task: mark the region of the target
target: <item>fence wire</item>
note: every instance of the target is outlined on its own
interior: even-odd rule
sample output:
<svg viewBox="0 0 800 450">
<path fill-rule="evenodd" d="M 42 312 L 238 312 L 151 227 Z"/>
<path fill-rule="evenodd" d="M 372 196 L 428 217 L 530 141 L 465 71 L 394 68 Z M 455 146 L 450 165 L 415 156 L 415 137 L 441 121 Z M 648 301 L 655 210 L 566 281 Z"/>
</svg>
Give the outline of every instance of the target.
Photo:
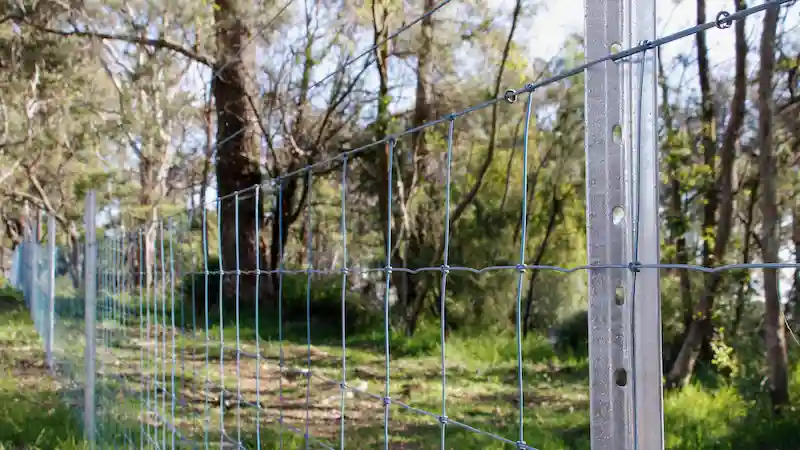
<svg viewBox="0 0 800 450">
<path fill-rule="evenodd" d="M 89 251 L 97 252 L 97 385 L 87 387 L 82 379 L 84 347 L 83 301 L 79 287 L 59 266 L 58 249 L 29 241 L 16 249 L 11 282 L 23 290 L 36 327 L 45 341 L 54 336 L 54 370 L 75 386 L 97 391 L 97 441 L 101 448 L 309 448 L 341 449 L 358 447 L 363 438 L 347 424 L 364 420 L 364 414 L 380 417 L 379 445 L 386 449 L 402 439 L 392 434 L 392 415 L 409 413 L 439 426 L 438 449 L 450 448 L 454 428 L 511 448 L 535 450 L 537 443 L 526 441 L 526 397 L 533 395 L 525 373 L 522 320 L 523 281 L 528 271 L 543 270 L 566 274 L 589 270 L 626 269 L 634 272 L 632 298 L 637 301 L 635 275 L 642 270 L 676 269 L 713 273 L 738 270 L 798 268 L 798 264 L 775 262 L 707 266 L 683 264 L 642 264 L 638 262 L 638 204 L 634 211 L 633 260 L 566 267 L 529 263 L 526 253 L 529 134 L 535 91 L 609 62 L 645 65 L 662 45 L 715 28 L 727 28 L 731 23 L 766 9 L 788 4 L 790 0 L 776 0 L 730 13 L 720 12 L 715 19 L 589 62 L 485 102 L 348 151 L 202 205 L 198 225 L 178 217 L 164 217 L 138 230 L 109 229 Z M 502 102 L 513 104 L 525 94 L 520 243 L 517 264 L 469 267 L 452 264 L 450 252 L 453 143 L 457 119 Z M 512 436 L 499 431 L 488 422 L 449 416 L 446 311 L 446 293 L 454 273 L 515 272 L 516 430 Z M 441 265 L 422 267 L 394 267 L 392 257 L 397 239 L 393 198 L 395 146 L 399 139 L 437 125 L 447 125 L 443 244 L 436 252 Z M 393 273 L 438 275 L 440 320 L 439 341 L 439 407 L 427 409 L 399 400 L 395 379 L 398 369 L 393 367 L 391 319 Z M 347 195 L 351 163 L 365 152 L 386 150 L 388 191 L 386 208 L 384 263 L 358 266 L 350 256 Z M 348 295 L 352 277 L 373 274 L 383 277 L 382 298 L 383 372 L 372 376 L 384 384 L 380 391 L 358 382 L 359 363 L 348 344 Z M 340 186 L 340 242 L 326 242 L 329 248 L 337 247 L 340 264 L 325 268 L 314 267 L 314 224 L 325 217 L 314 218 L 312 203 L 314 180 L 335 169 Z M 314 279 L 325 276 L 340 278 L 340 355 L 327 358 L 314 347 L 312 311 Z M 255 258 L 255 267 L 242 266 L 241 248 L 259 243 L 241 242 L 240 207 L 246 200 L 255 204 L 254 236 L 262 236 L 260 211 L 267 206 L 277 211 L 278 268 L 263 268 L 260 256 Z M 292 268 L 285 259 L 284 198 L 289 181 L 305 182 L 309 192 L 305 207 L 305 264 Z M 304 276 L 304 342 L 298 343 L 285 318 L 287 290 L 290 276 Z M 222 243 L 229 224 L 222 224 L 223 209 L 235 207 L 235 258 L 227 261 Z M 263 299 L 264 283 L 277 278 L 276 317 L 267 318 L 259 308 L 272 299 Z M 48 303 L 58 284 L 72 285 L 72 294 L 59 297 L 52 312 Z M 389 40 L 447 4 L 446 0 L 391 36 Z M 243 288 L 253 285 L 253 293 L 242 293 Z M 358 395 L 359 407 L 348 405 Z M 233 320 L 226 316 L 233 302 Z M 252 330 L 242 324 L 254 320 Z M 68 399 L 80 410 L 79 401 Z M 643 68 L 637 81 L 643 83 Z"/>
</svg>

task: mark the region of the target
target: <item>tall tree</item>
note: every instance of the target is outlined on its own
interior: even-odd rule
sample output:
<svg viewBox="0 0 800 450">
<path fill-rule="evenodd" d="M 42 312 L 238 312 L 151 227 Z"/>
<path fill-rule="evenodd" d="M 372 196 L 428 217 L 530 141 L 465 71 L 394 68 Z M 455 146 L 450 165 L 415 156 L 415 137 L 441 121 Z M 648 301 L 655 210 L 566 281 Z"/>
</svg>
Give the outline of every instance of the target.
<svg viewBox="0 0 800 450">
<path fill-rule="evenodd" d="M 777 28 L 780 10 L 776 7 L 767 9 L 763 22 L 763 28 L 760 45 L 760 69 L 758 81 L 758 109 L 759 165 L 759 173 L 763 187 L 760 209 L 763 217 L 762 230 L 763 259 L 767 262 L 778 262 L 780 244 L 779 235 L 780 217 L 778 209 L 777 182 L 777 164 L 775 156 L 773 133 L 773 123 L 774 105 L 772 80 L 775 70 L 775 53 Z M 789 403 L 788 372 L 788 360 L 783 312 L 780 299 L 778 270 L 773 269 L 763 269 L 765 304 L 765 336 L 767 369 L 772 404 L 776 411 Z"/>
<path fill-rule="evenodd" d="M 253 75 L 255 65 L 256 47 L 250 43 L 254 31 L 249 23 L 252 17 L 251 4 L 241 0 L 216 0 L 214 4 L 214 16 L 216 40 L 216 59 L 213 67 L 212 90 L 215 100 L 217 120 L 217 144 L 216 173 L 218 196 L 225 199 L 219 202 L 221 218 L 221 256 L 223 269 L 252 272 L 256 269 L 259 256 L 258 238 L 256 231 L 262 216 L 262 202 L 257 204 L 251 191 L 255 185 L 261 185 L 259 118 L 254 102 L 257 92 Z M 245 298 L 251 300 L 254 293 L 251 288 L 241 291 Z M 252 275 L 246 280 L 256 280 Z M 245 192 L 240 196 L 236 195 L 240 191 Z"/>
<path fill-rule="evenodd" d="M 710 172 L 709 181 L 705 187 L 706 197 L 703 215 L 702 232 L 704 239 L 702 263 L 706 266 L 721 263 L 726 255 L 733 224 L 733 169 L 737 143 L 744 123 L 747 82 L 746 64 L 747 48 L 744 19 L 735 23 L 735 57 L 734 92 L 731 101 L 729 119 L 719 149 L 715 131 L 717 121 L 710 81 L 711 73 L 708 58 L 708 49 L 704 31 L 697 34 L 698 67 L 701 91 L 701 144 L 704 162 Z M 685 384 L 693 372 L 701 346 L 711 335 L 713 331 L 711 319 L 714 301 L 721 279 L 721 274 L 717 272 L 709 275 L 682 347 L 667 377 L 667 386 L 675 386 Z M 697 23 L 705 22 L 705 0 L 697 0 Z M 737 11 L 746 8 L 745 0 L 735 0 Z M 716 160 L 719 155 L 720 169 L 716 170 Z"/>
</svg>

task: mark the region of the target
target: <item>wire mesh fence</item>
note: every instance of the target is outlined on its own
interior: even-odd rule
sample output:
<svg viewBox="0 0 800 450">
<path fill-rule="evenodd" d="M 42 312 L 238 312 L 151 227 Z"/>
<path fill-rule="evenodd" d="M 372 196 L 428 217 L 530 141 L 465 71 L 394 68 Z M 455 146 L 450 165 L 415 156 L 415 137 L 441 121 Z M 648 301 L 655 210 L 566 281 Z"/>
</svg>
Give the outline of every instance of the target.
<svg viewBox="0 0 800 450">
<path fill-rule="evenodd" d="M 31 239 L 16 249 L 11 282 L 22 289 L 39 333 L 50 348 L 55 372 L 95 395 L 90 404 L 69 398 L 90 420 L 100 448 L 509 448 L 526 449 L 545 448 L 533 423 L 540 404 L 536 363 L 527 360 L 539 344 L 527 338 L 531 308 L 526 291 L 529 279 L 544 271 L 565 275 L 608 270 L 630 271 L 633 282 L 617 295 L 644 302 L 655 293 L 637 291 L 637 273 L 650 270 L 686 270 L 710 274 L 738 270 L 798 268 L 798 264 L 776 262 L 715 266 L 639 263 L 639 204 L 633 208 L 632 261 L 593 261 L 575 268 L 545 265 L 532 258 L 527 236 L 531 208 L 529 169 L 538 157 L 534 95 L 546 87 L 578 76 L 602 64 L 652 64 L 658 47 L 790 2 L 778 0 L 716 16 L 714 20 L 619 51 L 419 126 L 408 129 L 216 199 L 186 214 L 158 218 L 132 229 L 111 226 L 86 244 L 79 274 L 63 267 L 55 241 L 45 246 Z M 489 258 L 482 268 L 463 264 L 464 255 L 452 253 L 455 230 L 467 192 L 469 169 L 453 166 L 453 145 L 472 115 L 500 106 L 510 120 L 522 122 L 521 156 L 500 175 L 518 181 L 519 214 L 517 258 Z M 468 286 L 514 283 L 512 343 L 503 361 L 486 361 L 478 367 L 466 367 L 450 354 L 474 350 L 480 343 L 449 345 L 451 293 L 458 285 Z M 412 224 L 401 206 L 407 175 L 406 149 L 422 131 L 444 143 L 445 151 L 429 171 L 429 209 L 440 214 L 431 246 L 407 258 Z M 414 317 L 394 314 L 399 301 L 418 309 L 422 293 L 434 292 L 433 310 L 440 322 L 430 334 L 425 362 L 404 356 L 412 352 L 397 325 L 414 328 Z M 371 205 L 355 193 L 354 185 L 376 191 L 379 201 Z M 300 228 L 301 240 L 288 241 L 288 227 Z M 379 229 L 363 230 L 356 222 L 378 223 Z M 365 320 L 361 310 L 381 311 Z M 645 83 L 642 67 L 633 83 Z M 640 160 L 631 164 L 636 182 Z M 94 229 L 97 219 L 93 214 L 86 226 Z M 60 283 L 67 293 L 55 295 Z M 464 394 L 480 384 L 477 394 Z M 431 15 L 448 1 L 425 14 Z"/>
</svg>

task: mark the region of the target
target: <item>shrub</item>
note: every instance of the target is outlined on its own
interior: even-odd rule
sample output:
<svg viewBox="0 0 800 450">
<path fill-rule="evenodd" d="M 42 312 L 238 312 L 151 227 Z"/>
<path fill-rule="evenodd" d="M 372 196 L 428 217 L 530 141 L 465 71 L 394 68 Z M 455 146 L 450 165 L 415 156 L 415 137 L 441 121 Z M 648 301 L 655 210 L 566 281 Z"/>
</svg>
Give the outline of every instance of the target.
<svg viewBox="0 0 800 450">
<path fill-rule="evenodd" d="M 307 317 L 307 304 L 310 300 L 311 319 L 316 330 L 320 331 L 324 328 L 335 330 L 341 330 L 341 305 L 342 299 L 341 276 L 319 278 L 313 276 L 309 287 L 306 275 L 284 275 L 282 282 L 282 319 L 285 325 L 298 324 L 305 324 Z M 200 317 L 204 316 L 207 290 L 210 316 L 218 317 L 219 307 L 220 277 L 216 274 L 206 277 L 202 267 L 192 273 L 183 277 L 181 284 L 184 301 L 188 303 L 187 308 L 194 308 Z M 377 316 L 376 312 L 358 295 L 348 291 L 345 298 L 345 320 L 349 332 L 372 324 Z M 262 298 L 259 303 L 261 320 L 264 325 L 275 324 L 278 300 L 274 298 Z M 233 319 L 235 310 L 235 299 L 223 298 L 223 316 Z M 214 272 L 219 270 L 219 260 L 211 257 L 208 262 L 208 271 Z M 248 322 L 252 322 L 252 314 L 247 314 Z M 307 290 L 310 287 L 310 299 L 307 297 Z M 297 327 L 288 326 L 289 332 Z"/>
<path fill-rule="evenodd" d="M 589 333 L 588 324 L 588 310 L 581 310 L 569 316 L 565 319 L 556 327 L 557 339 L 556 349 L 561 353 L 584 356 L 588 354 Z"/>
</svg>

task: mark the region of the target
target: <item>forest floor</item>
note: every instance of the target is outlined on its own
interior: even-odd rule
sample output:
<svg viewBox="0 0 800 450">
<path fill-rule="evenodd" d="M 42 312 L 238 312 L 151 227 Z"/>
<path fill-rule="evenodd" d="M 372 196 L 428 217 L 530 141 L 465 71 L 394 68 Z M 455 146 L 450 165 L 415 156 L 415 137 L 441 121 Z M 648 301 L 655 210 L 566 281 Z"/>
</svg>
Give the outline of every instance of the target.
<svg viewBox="0 0 800 450">
<path fill-rule="evenodd" d="M 363 449 L 382 448 L 386 433 L 393 449 L 441 449 L 442 427 L 439 420 L 444 406 L 449 421 L 445 428 L 446 449 L 503 449 L 519 439 L 520 408 L 515 347 L 509 339 L 462 341 L 447 346 L 445 393 L 447 403 L 442 404 L 442 370 L 440 349 L 392 347 L 389 383 L 390 406 L 387 423 L 383 399 L 386 387 L 385 355 L 377 342 L 356 339 L 348 343 L 346 365 L 342 371 L 342 345 L 312 345 L 287 339 L 281 344 L 263 339 L 256 348 L 253 330 L 240 326 L 238 343 L 235 328 L 213 329 L 206 344 L 205 334 L 173 336 L 161 326 L 142 331 L 109 326 L 100 330 L 102 364 L 100 379 L 110 392 L 139 400 L 131 405 L 147 423 L 140 434 L 155 443 L 190 447 L 208 441 L 224 447 L 239 441 L 249 448 L 305 448 L 303 436 L 306 432 L 312 437 L 309 448 L 345 448 Z M 525 442 L 537 448 L 588 448 L 588 371 L 585 360 L 561 361 L 556 358 L 531 358 L 541 347 L 533 346 L 526 354 L 523 370 L 523 423 Z M 111 395 L 111 409 L 119 411 L 123 396 Z M 343 393 L 339 382 L 344 378 L 348 387 Z M 121 411 L 118 422 L 127 423 Z M 278 362 L 283 353 L 284 370 Z"/>
<path fill-rule="evenodd" d="M 444 449 L 511 449 L 518 439 L 520 411 L 515 340 L 509 336 L 451 338 L 446 348 L 446 404 L 442 404 L 442 358 L 435 330 L 411 339 L 392 338 L 389 395 L 391 399 L 387 428 L 384 405 L 386 370 L 382 336 L 358 336 L 347 340 L 346 367 L 342 370 L 342 342 L 308 346 L 303 335 L 287 331 L 281 344 L 266 332 L 256 347 L 254 327 L 212 326 L 207 333 L 174 335 L 167 327 L 119 326 L 119 321 L 106 321 L 98 326 L 98 373 L 97 384 L 99 448 L 139 448 L 140 439 L 150 448 L 217 448 L 235 448 L 238 440 L 244 448 L 340 448 L 361 449 L 383 448 L 385 433 L 393 450 L 442 449 L 442 427 L 438 419 L 444 406 L 449 423 L 444 428 Z M 80 395 L 64 381 L 80 375 L 82 351 L 80 321 L 63 320 L 56 332 L 60 365 L 58 377 L 53 377 L 43 364 L 42 344 L 23 305 L 0 299 L 0 449 L 85 449 L 80 437 Z M 800 432 L 800 411 L 793 407 L 781 418 L 770 417 L 757 400 L 764 393 L 748 393 L 733 385 L 695 386 L 665 396 L 667 449 L 796 450 Z M 524 343 L 522 422 L 526 444 L 541 450 L 589 449 L 588 367 L 586 358 L 569 358 L 555 354 L 544 339 L 532 337 Z M 793 393 L 800 387 L 800 369 L 793 372 Z M 349 389 L 342 394 L 339 381 L 345 378 Z M 307 429 L 311 437 L 306 447 L 303 436 Z M 327 342 L 314 335 L 311 342 Z"/>
<path fill-rule="evenodd" d="M 78 418 L 62 400 L 63 387 L 45 367 L 41 340 L 34 329 L 27 309 L 11 297 L 0 295 L 0 450 L 24 449 L 35 450 L 74 450 L 86 448 L 82 442 L 81 430 Z"/>
</svg>

